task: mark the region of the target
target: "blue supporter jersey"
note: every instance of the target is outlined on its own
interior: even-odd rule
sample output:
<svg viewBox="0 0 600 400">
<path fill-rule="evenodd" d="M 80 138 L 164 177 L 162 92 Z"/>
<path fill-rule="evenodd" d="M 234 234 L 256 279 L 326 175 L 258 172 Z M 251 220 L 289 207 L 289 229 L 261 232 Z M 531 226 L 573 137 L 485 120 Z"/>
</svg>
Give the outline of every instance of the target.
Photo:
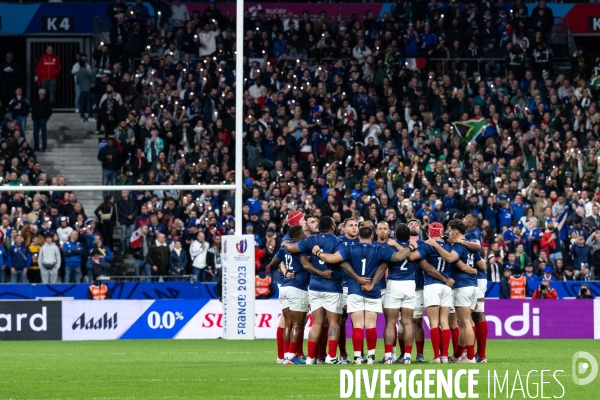
<svg viewBox="0 0 600 400">
<path fill-rule="evenodd" d="M 354 245 L 358 243 L 359 243 L 359 241 L 358 237 L 354 239 L 350 239 L 345 235 L 341 235 L 343 236 L 337 236 L 339 240 L 350 245 Z M 342 287 L 348 287 L 348 282 L 349 278 L 347 274 L 342 270 Z M 384 278 L 383 281 L 385 281 Z"/>
<path fill-rule="evenodd" d="M 347 246 L 339 251 L 342 258 L 350 263 L 352 267 L 359 277 L 367 277 L 372 278 L 376 271 L 383 262 L 389 262 L 395 251 L 389 246 L 375 246 L 365 243 L 361 243 L 353 246 Z M 362 292 L 359 284 L 352 279 L 348 279 L 348 294 L 358 295 L 369 298 L 381 298 L 381 293 L 380 286 L 376 285 L 371 292 Z"/>
<path fill-rule="evenodd" d="M 394 280 L 398 281 L 409 280 L 416 280 L 416 271 L 420 268 L 417 261 L 410 261 L 407 259 L 396 263 L 390 263 L 388 270 L 388 280 Z M 410 241 L 397 241 L 403 248 L 408 248 Z M 425 242 L 419 239 L 417 243 L 419 247 L 426 244 Z"/>
<path fill-rule="evenodd" d="M 419 261 L 423 260 L 427 261 L 430 265 L 447 278 L 450 278 L 452 273 L 452 265 L 444 260 L 439 254 L 435 248 L 425 243 L 422 247 L 421 244 L 417 249 L 421 257 Z M 423 273 L 424 284 L 425 286 L 435 284 L 445 284 L 441 281 L 432 277 L 427 273 Z M 449 252 L 452 252 L 452 247 L 444 241 L 438 242 L 443 249 Z"/>
<path fill-rule="evenodd" d="M 481 247 L 483 242 L 481 230 L 478 228 L 473 228 L 468 230 L 467 230 L 464 236 L 466 241 L 471 242 L 477 241 Z M 487 272 L 478 270 L 477 273 L 477 279 L 483 279 L 487 280 Z M 475 265 L 481 259 L 481 255 L 478 251 L 474 258 Z"/>
<path fill-rule="evenodd" d="M 468 274 L 459 270 L 454 262 L 452 277 L 455 282 L 453 289 L 458 289 L 460 288 L 473 286 L 477 287 L 477 278 L 475 274 Z M 456 252 L 459 256 L 458 260 L 461 261 L 469 267 L 474 269 L 475 258 L 475 254 L 466 249 L 462 244 L 455 243 L 452 247 L 452 251 Z"/>
<path fill-rule="evenodd" d="M 280 286 L 285 287 L 289 286 L 297 288 L 301 290 L 307 290 L 310 279 L 310 274 L 305 270 L 300 261 L 300 256 L 304 256 L 308 255 L 304 253 L 296 254 L 292 254 L 286 251 L 284 247 L 281 247 L 276 254 L 276 258 L 284 263 L 287 270 L 295 273 L 295 278 L 291 280 L 287 279 L 280 271 L 279 282 Z"/>
<path fill-rule="evenodd" d="M 329 233 L 327 234 L 320 233 L 298 242 L 298 246 L 301 251 L 310 255 L 310 259 L 314 267 L 323 271 L 330 270 L 332 271 L 331 279 L 326 279 L 316 275 L 311 275 L 309 286 L 311 291 L 342 293 L 342 278 L 341 269 L 338 265 L 332 264 L 328 264 L 312 254 L 312 248 L 317 244 L 326 254 L 334 254 L 340 250 L 340 246 L 346 246 L 347 244 L 342 242 L 334 235 Z"/>
</svg>

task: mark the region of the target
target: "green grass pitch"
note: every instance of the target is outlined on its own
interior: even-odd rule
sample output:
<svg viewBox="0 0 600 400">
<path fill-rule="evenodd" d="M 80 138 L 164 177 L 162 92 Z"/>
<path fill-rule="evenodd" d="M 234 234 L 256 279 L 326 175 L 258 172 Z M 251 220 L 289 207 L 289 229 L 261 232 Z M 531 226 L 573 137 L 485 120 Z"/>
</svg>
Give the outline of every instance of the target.
<svg viewBox="0 0 600 400">
<path fill-rule="evenodd" d="M 443 366 L 422 364 L 384 366 L 327 365 L 295 366 L 276 365 L 275 340 L 237 341 L 213 340 L 158 340 L 154 341 L 48 342 L 4 342 L 0 344 L 0 399 L 186 399 L 190 398 L 225 399 L 340 398 L 340 369 L 411 368 L 441 368 L 445 369 L 474 368 L 479 369 L 478 398 L 488 398 L 487 370 L 495 370 L 503 376 L 508 369 L 511 388 L 517 369 L 521 373 L 524 386 L 527 373 L 531 370 L 565 370 L 557 375 L 567 391 L 562 399 L 600 399 L 600 376 L 588 386 L 576 386 L 571 379 L 571 365 L 573 354 L 578 351 L 586 351 L 600 360 L 600 341 L 584 340 L 521 340 L 488 342 L 488 364 Z M 549 374 L 550 383 L 545 385 L 545 396 L 561 395 L 561 389 Z M 540 372 L 530 374 L 530 393 L 534 395 L 533 381 L 539 383 Z M 382 359 L 383 342 L 379 340 L 377 358 Z M 426 358 L 431 359 L 430 341 L 426 341 Z M 511 398 L 524 398 L 519 390 Z M 495 398 L 507 398 L 504 393 Z M 348 339 L 348 351 L 352 344 Z M 362 398 L 366 397 L 363 389 Z"/>
</svg>

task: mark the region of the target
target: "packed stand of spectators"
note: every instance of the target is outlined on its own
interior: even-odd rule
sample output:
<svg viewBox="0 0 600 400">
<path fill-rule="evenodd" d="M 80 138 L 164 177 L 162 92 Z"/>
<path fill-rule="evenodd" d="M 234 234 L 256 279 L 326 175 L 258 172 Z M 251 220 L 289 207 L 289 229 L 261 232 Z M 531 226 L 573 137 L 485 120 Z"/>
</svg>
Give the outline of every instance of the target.
<svg viewBox="0 0 600 400">
<path fill-rule="evenodd" d="M 154 4 L 157 19 L 151 19 L 144 4 L 126 5 L 118 0 L 106 11 L 113 20 L 110 46 L 101 42 L 91 58 L 81 55 L 80 68 L 90 66 L 99 133 L 108 139 L 98 155 L 105 184 L 162 184 L 164 191 L 108 194 L 96 211 L 97 221 L 80 221 L 113 251 L 112 230 L 119 223 L 122 235 L 119 251 L 133 253 L 136 275 L 177 275 L 191 273 L 203 282 L 219 279 L 221 235 L 233 234 L 235 201 L 243 201 L 243 232 L 255 236 L 257 272 L 279 276 L 268 265 L 287 231 L 286 216 L 292 211 L 331 216 L 339 223 L 349 217 L 397 225 L 416 216 L 424 227 L 472 213 L 480 217 L 490 281 L 500 282 L 504 276 L 530 270 L 537 281 L 593 280 L 600 272 L 600 228 L 598 171 L 600 116 L 597 110 L 598 91 L 592 83 L 600 60 L 580 50 L 573 54 L 570 74 L 555 74 L 549 38 L 555 17 L 542 0 L 530 15 L 519 0 L 509 9 L 500 2 L 462 5 L 399 1 L 379 21 L 372 16 L 310 15 L 278 17 L 258 12 L 258 18 L 244 18 L 244 108 L 235 109 L 235 20 L 211 2 L 203 13 L 190 13 L 180 2 Z M 168 190 L 168 185 L 233 183 L 235 140 L 244 140 L 244 198 L 235 199 L 232 192 Z M 465 141 L 452 123 L 486 119 L 489 125 L 475 140 Z M 236 132 L 236 118 L 243 118 L 243 132 Z"/>
</svg>

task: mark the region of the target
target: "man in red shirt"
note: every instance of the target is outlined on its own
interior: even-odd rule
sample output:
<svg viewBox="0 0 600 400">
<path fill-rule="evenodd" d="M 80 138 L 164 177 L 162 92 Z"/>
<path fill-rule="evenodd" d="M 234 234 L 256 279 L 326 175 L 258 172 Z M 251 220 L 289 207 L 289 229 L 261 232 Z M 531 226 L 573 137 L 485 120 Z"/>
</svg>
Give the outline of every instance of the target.
<svg viewBox="0 0 600 400">
<path fill-rule="evenodd" d="M 54 55 L 52 46 L 47 46 L 46 53 L 39 60 L 36 69 L 35 80 L 39 86 L 46 90 L 49 95 L 49 99 L 52 104 L 55 104 L 55 99 L 57 84 L 57 78 L 62 68 L 60 60 L 58 56 Z"/>
</svg>

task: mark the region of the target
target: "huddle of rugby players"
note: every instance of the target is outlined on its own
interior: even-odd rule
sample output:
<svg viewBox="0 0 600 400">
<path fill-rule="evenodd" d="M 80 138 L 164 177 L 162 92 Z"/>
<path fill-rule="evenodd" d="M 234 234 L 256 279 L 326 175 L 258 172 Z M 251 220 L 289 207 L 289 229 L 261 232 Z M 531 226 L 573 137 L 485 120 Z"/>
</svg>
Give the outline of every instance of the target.
<svg viewBox="0 0 600 400">
<path fill-rule="evenodd" d="M 416 219 L 397 225 L 393 239 L 388 223 L 383 221 L 374 226 L 370 221 L 360 224 L 354 219 L 348 219 L 337 227 L 333 219 L 327 216 L 317 220 L 311 216 L 292 211 L 286 219 L 290 228 L 270 266 L 280 270 L 279 297 L 282 308 L 282 315 L 277 333 L 278 355 L 277 362 L 284 364 L 376 364 L 377 326 L 378 315 L 383 313 L 385 319 L 383 364 L 412 364 L 413 340 L 416 344 L 416 362 L 425 362 L 423 316 L 425 310 L 429 325 L 434 364 L 487 362 L 486 355 L 487 324 L 484 312 L 484 297 L 487 284 L 486 265 L 481 256 L 481 233 L 478 227 L 479 219 L 474 215 L 449 221 L 446 232 L 442 224 L 435 222 L 428 225 L 428 240 L 422 240 L 420 222 Z M 349 359 L 346 349 L 346 327 L 348 314 L 352 324 L 353 359 Z M 310 308 L 313 324 L 309 331 L 306 356 L 303 350 L 304 330 Z M 448 353 L 451 340 L 453 353 Z M 364 348 L 365 331 L 367 353 Z"/>
</svg>

